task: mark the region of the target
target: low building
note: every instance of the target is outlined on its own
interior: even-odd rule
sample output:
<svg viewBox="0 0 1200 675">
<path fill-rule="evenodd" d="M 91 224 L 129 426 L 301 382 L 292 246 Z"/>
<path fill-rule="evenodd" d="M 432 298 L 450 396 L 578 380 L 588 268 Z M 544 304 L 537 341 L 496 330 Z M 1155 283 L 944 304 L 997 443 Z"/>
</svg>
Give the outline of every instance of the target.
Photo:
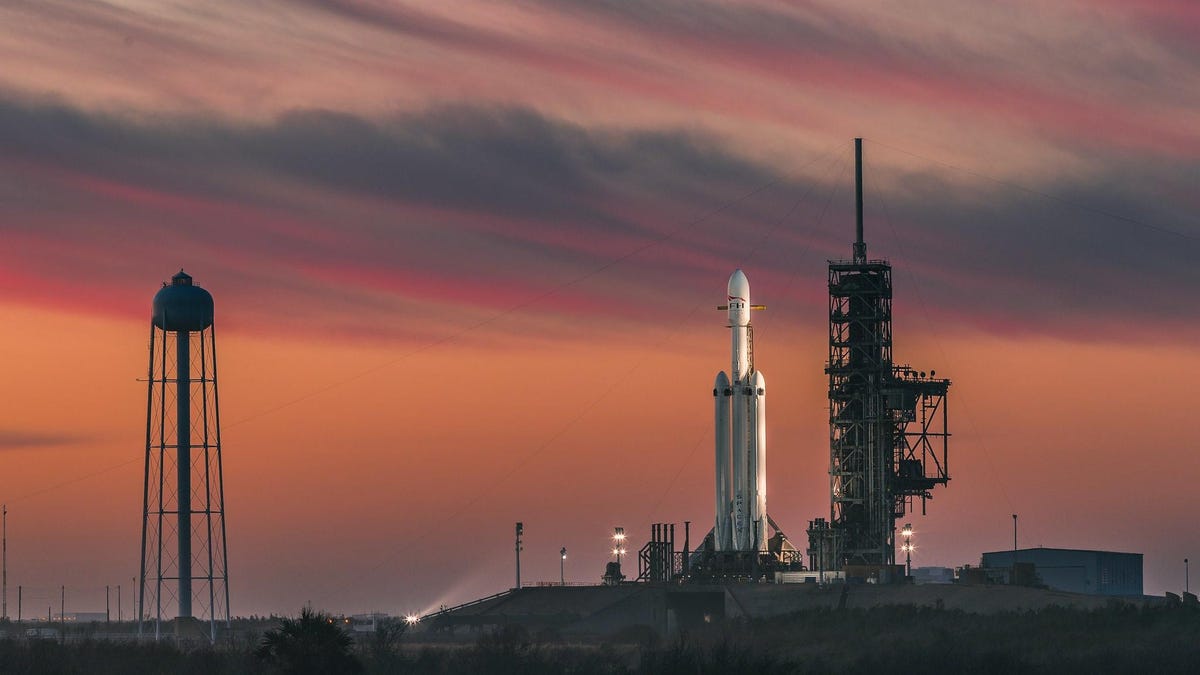
<svg viewBox="0 0 1200 675">
<path fill-rule="evenodd" d="M 64 614 L 54 614 L 52 619 L 56 622 L 71 623 L 99 623 L 109 621 L 110 617 L 108 613 L 102 611 L 100 612 L 71 612 Z"/>
<path fill-rule="evenodd" d="M 913 568 L 911 576 L 915 584 L 949 584 L 954 582 L 954 569 L 947 567 L 928 566 Z"/>
<path fill-rule="evenodd" d="M 1016 565 L 1031 564 L 1037 581 L 1051 589 L 1088 594 L 1125 597 L 1143 595 L 1143 555 L 1136 553 L 1048 548 L 1033 548 L 982 553 L 982 567 L 986 570 L 998 570 L 1011 569 Z"/>
</svg>

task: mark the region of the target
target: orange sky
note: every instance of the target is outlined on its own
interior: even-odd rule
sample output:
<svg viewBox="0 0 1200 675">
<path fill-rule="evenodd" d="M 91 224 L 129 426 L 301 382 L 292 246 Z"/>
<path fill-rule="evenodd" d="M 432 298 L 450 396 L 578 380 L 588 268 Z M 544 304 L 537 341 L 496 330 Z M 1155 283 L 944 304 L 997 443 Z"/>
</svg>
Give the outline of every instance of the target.
<svg viewBox="0 0 1200 675">
<path fill-rule="evenodd" d="M 645 345 L 615 334 L 599 344 L 578 341 L 498 348 L 448 344 L 405 359 L 402 348 L 218 333 L 228 496 L 231 576 L 237 611 L 288 611 L 298 597 L 339 609 L 422 609 L 504 587 L 511 573 L 511 522 L 526 523 L 525 579 L 553 579 L 560 545 L 568 547 L 570 579 L 593 581 L 602 570 L 610 527 L 622 524 L 639 539 L 650 522 L 710 519 L 711 441 L 708 382 L 727 357 L 720 317 L 703 312 L 667 330 L 648 330 Z M 1165 472 L 1153 457 L 1181 458 L 1172 448 L 1188 425 L 1186 409 L 1158 403 L 1195 395 L 1191 384 L 1150 374 L 1198 371 L 1200 358 L 1192 349 L 970 336 L 898 339 L 898 351 L 953 377 L 951 485 L 938 493 L 927 518 L 914 518 L 920 544 L 915 564 L 952 565 L 974 562 L 979 551 L 1008 546 L 1011 511 L 1020 512 L 1023 544 L 1145 551 L 1148 592 L 1171 582 L 1171 558 L 1187 555 L 1193 464 L 1186 460 Z M 105 584 L 116 585 L 136 573 L 142 434 L 144 324 L 4 305 L 5 315 L 37 332 L 5 331 L 0 347 L 13 364 L 5 389 L 23 392 L 7 406 L 24 427 L 71 436 L 53 446 L 5 449 L 0 491 L 10 498 L 10 583 L 43 590 L 64 583 L 96 609 Z M 767 314 L 758 315 L 758 361 L 769 385 L 770 511 L 801 542 L 806 521 L 827 509 L 824 381 L 820 373 L 821 332 Z M 131 464 L 56 488 L 58 483 L 127 462 Z M 754 289 L 768 301 L 772 289 Z"/>
<path fill-rule="evenodd" d="M 70 611 L 103 608 L 103 590 L 137 574 L 149 300 L 181 265 L 216 298 L 233 613 L 293 612 L 306 601 L 336 611 L 417 611 L 496 592 L 512 584 L 512 522 L 526 522 L 525 580 L 557 580 L 559 547 L 567 546 L 569 580 L 598 580 L 613 525 L 645 540 L 652 522 L 693 520 L 699 541 L 712 517 L 711 379 L 728 364 L 728 337 L 717 311 L 730 270 L 741 265 L 767 312 L 756 316 L 756 362 L 769 382 L 769 510 L 795 541 L 828 508 L 824 261 L 848 256 L 852 228 L 851 137 L 866 136 L 868 252 L 896 265 L 896 359 L 950 378 L 951 480 L 915 524 L 918 565 L 977 564 L 980 552 L 1011 545 L 1011 512 L 1021 513 L 1021 544 L 1144 552 L 1147 593 L 1180 590 L 1183 558 L 1200 550 L 1194 530 L 1197 428 L 1190 418 L 1200 372 L 1195 178 L 1200 170 L 1200 13 L 1188 2 L 1032 2 L 1015 9 L 932 0 L 914 11 L 866 3 L 706 2 L 460 3 L 453 13 L 418 3 L 215 3 L 203 15 L 166 2 L 39 2 L 2 6 L 0 14 L 0 336 L 0 500 L 9 504 L 9 611 L 22 584 L 33 614 L 65 583 Z"/>
</svg>

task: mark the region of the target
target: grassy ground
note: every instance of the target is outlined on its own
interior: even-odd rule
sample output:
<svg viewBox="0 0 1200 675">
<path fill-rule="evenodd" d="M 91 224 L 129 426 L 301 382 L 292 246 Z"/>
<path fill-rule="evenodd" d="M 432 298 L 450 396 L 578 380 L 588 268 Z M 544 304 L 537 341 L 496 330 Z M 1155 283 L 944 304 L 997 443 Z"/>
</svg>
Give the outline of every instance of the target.
<svg viewBox="0 0 1200 675">
<path fill-rule="evenodd" d="M 1099 609 L 1047 608 L 1033 611 L 975 614 L 956 610 L 898 606 L 857 609 L 808 610 L 769 620 L 735 621 L 666 640 L 649 631 L 636 630 L 593 644 L 565 643 L 550 632 L 534 635 L 518 628 L 485 635 L 472 644 L 421 645 L 408 642 L 357 646 L 354 654 L 365 673 L 577 673 L 581 674 L 834 673 L 964 672 L 977 673 L 1194 673 L 1200 663 L 1200 609 L 1189 607 L 1135 607 L 1116 603 Z M 62 644 L 52 641 L 0 640 L 0 671 L 7 674 L 78 673 L 240 673 L 281 672 L 247 646 L 180 650 L 168 644 L 135 644 L 96 640 Z"/>
</svg>

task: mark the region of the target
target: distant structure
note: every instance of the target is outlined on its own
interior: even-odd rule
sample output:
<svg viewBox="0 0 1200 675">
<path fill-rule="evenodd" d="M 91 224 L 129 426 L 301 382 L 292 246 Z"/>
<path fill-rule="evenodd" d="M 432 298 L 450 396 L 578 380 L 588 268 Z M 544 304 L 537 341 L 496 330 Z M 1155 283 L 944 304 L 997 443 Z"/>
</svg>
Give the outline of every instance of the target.
<svg viewBox="0 0 1200 675">
<path fill-rule="evenodd" d="M 1050 548 L 1038 548 L 983 552 L 980 572 L 985 583 L 1012 583 L 1015 578 L 1018 583 L 1026 583 L 1021 574 L 1022 568 L 1032 568 L 1027 583 L 1056 590 L 1097 595 L 1126 597 L 1143 595 L 1143 554 L 1136 553 Z M 1018 571 L 1014 578 L 1013 570 Z"/>
<path fill-rule="evenodd" d="M 181 270 L 154 296 L 150 334 L 143 519 L 139 583 L 139 637 L 152 622 L 154 639 L 159 638 L 163 621 L 176 619 L 176 630 L 181 634 L 193 618 L 207 620 L 210 640 L 215 640 L 218 621 L 230 624 L 223 481 L 217 387 L 213 296 L 193 283 L 193 278 Z"/>
<path fill-rule="evenodd" d="M 949 584 L 954 582 L 954 568 L 938 566 L 923 566 L 912 569 L 911 576 L 914 584 Z"/>
<path fill-rule="evenodd" d="M 809 569 L 844 571 L 847 577 L 871 577 L 885 583 L 904 573 L 895 564 L 895 521 L 910 511 L 916 498 L 921 500 L 922 514 L 931 489 L 948 483 L 946 397 L 950 381 L 893 362 L 891 265 L 885 260 L 868 260 L 863 236 L 862 139 L 855 139 L 856 179 L 856 236 L 852 259 L 828 262 L 829 314 L 829 356 L 825 371 L 829 378 L 830 462 L 830 517 L 809 522 Z"/>
</svg>

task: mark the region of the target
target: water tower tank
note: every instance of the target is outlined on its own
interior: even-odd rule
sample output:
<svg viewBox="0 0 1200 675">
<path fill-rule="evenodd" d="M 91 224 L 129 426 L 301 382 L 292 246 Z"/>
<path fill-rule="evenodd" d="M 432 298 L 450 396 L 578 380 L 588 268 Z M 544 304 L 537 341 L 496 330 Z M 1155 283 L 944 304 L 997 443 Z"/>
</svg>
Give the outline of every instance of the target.
<svg viewBox="0 0 1200 675">
<path fill-rule="evenodd" d="M 202 331 L 213 324 L 214 304 L 211 294 L 202 288 L 194 285 L 191 276 L 181 270 L 154 296 L 152 319 L 154 325 L 162 330 L 174 332 L 181 331 Z"/>
</svg>

